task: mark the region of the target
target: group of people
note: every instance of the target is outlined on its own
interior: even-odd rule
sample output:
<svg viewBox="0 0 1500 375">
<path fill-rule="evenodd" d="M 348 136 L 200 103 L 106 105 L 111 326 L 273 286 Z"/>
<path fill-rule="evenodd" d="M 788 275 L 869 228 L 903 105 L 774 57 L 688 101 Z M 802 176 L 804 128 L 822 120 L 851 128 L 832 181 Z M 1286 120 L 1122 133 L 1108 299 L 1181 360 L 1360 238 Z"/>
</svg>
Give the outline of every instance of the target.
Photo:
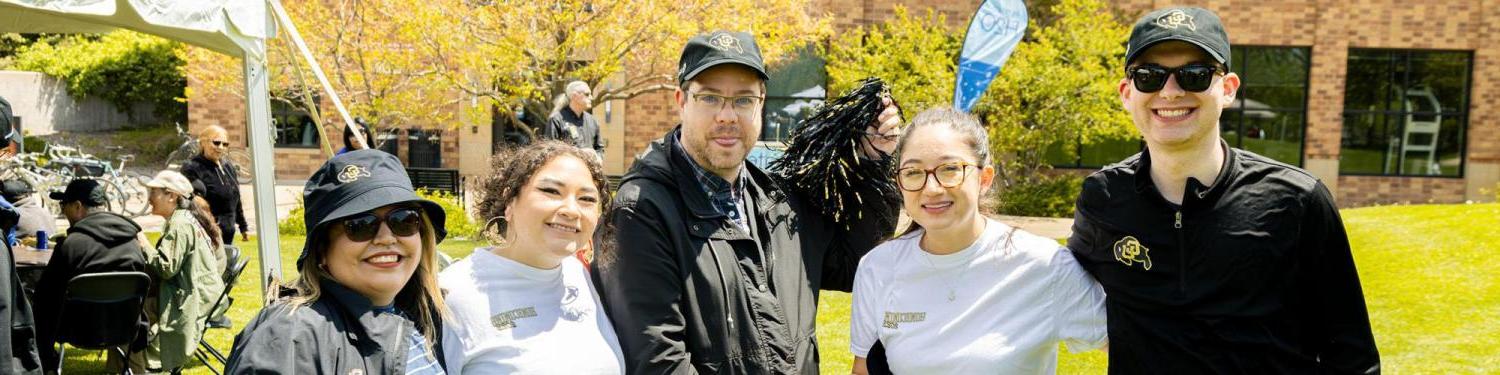
<svg viewBox="0 0 1500 375">
<path fill-rule="evenodd" d="M 416 194 L 394 155 L 360 149 L 337 155 L 317 170 L 304 188 L 308 237 L 297 262 L 300 277 L 284 296 L 262 310 L 236 338 L 228 373 L 425 374 L 462 373 L 818 373 L 816 310 L 820 290 L 853 291 L 850 341 L 855 373 L 1054 373 L 1060 341 L 1074 350 L 1106 350 L 1111 373 L 1379 373 L 1380 364 L 1348 242 L 1327 187 L 1305 171 L 1227 146 L 1217 133 L 1220 112 L 1234 100 L 1241 79 L 1230 70 L 1229 42 L 1216 14 L 1200 8 L 1168 8 L 1145 15 L 1127 40 L 1126 70 L 1118 85 L 1119 99 L 1146 141 L 1144 151 L 1087 177 L 1067 246 L 986 217 L 979 207 L 996 180 L 987 132 L 975 117 L 944 106 L 923 111 L 905 123 L 890 100 L 865 131 L 861 157 L 895 164 L 888 186 L 900 196 L 881 196 L 879 186 L 851 186 L 879 199 L 848 210 L 902 209 L 913 222 L 901 233 L 881 219 L 836 225 L 811 203 L 812 199 L 745 160 L 759 133 L 768 77 L 755 40 L 745 32 L 714 32 L 693 37 L 682 51 L 674 97 L 681 123 L 642 152 L 615 192 L 610 190 L 595 149 L 550 139 L 496 155 L 477 211 L 499 240 L 442 269 L 435 248 L 444 238 L 445 211 Z"/>
<path fill-rule="evenodd" d="M 165 219 L 159 239 L 150 242 L 133 219 L 108 211 L 108 193 L 98 180 L 83 178 L 71 180 L 63 191 L 37 192 L 21 180 L 0 181 L 0 226 L 5 234 L 0 283 L 8 283 L 8 293 L 0 301 L 0 325 L 8 325 L 10 329 L 0 329 L 0 351 L 10 355 L 1 357 L 0 373 L 30 374 L 57 373 L 61 366 L 58 337 L 66 315 L 63 308 L 69 282 L 79 275 L 94 273 L 128 271 L 145 273 L 151 281 L 141 310 L 108 313 L 140 317 L 136 330 L 137 342 L 128 345 L 124 358 L 110 353 L 109 366 L 115 369 L 129 368 L 136 372 L 173 371 L 183 367 L 196 349 L 205 325 L 227 326 L 221 299 L 225 286 L 224 273 L 227 266 L 225 246 L 233 240 L 233 223 L 245 230 L 243 218 L 238 218 L 238 184 L 231 172 L 234 168 L 221 158 L 228 144 L 224 128 L 212 127 L 201 133 L 203 152 L 179 171 L 162 170 L 146 183 L 151 213 Z M 22 245 L 52 252 L 38 278 L 25 284 L 16 270 L 12 250 Z M 10 104 L 0 97 L 0 125 L 9 130 L 0 157 L 11 158 L 22 138 L 10 123 Z M 42 193 L 59 204 L 61 212 L 69 224 L 65 233 L 57 233 L 54 215 L 41 205 Z"/>
</svg>

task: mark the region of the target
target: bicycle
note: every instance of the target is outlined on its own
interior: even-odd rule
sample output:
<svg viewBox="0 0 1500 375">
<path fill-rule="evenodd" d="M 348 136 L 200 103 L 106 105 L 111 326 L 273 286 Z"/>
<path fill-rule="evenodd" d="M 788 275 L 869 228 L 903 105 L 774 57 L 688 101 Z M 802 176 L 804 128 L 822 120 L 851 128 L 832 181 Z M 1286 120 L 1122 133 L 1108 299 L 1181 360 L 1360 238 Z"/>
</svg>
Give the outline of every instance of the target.
<svg viewBox="0 0 1500 375">
<path fill-rule="evenodd" d="M 166 159 L 168 169 L 177 170 L 183 164 L 197 156 L 200 152 L 198 139 L 186 131 L 180 123 L 174 123 L 178 135 L 183 141 Z M 247 151 L 236 149 L 225 152 L 224 158 L 234 166 L 240 183 L 253 183 L 253 176 L 250 166 L 250 158 Z"/>
<path fill-rule="evenodd" d="M 125 165 L 135 157 L 131 154 L 120 155 L 118 167 L 110 163 L 83 152 L 73 147 L 49 144 L 44 152 L 50 158 L 47 165 L 69 179 L 86 178 L 98 180 L 105 189 L 109 211 L 126 216 L 139 216 L 150 212 L 148 190 L 146 186 L 147 177 L 125 173 Z M 110 149 L 119 150 L 120 146 L 114 146 Z"/>
<path fill-rule="evenodd" d="M 60 204 L 49 197 L 49 193 L 64 186 L 68 180 L 66 176 L 44 167 L 46 159 L 41 153 L 20 153 L 0 164 L 0 178 L 7 179 L 18 179 L 29 186 L 37 200 L 55 217 L 61 216 Z"/>
</svg>

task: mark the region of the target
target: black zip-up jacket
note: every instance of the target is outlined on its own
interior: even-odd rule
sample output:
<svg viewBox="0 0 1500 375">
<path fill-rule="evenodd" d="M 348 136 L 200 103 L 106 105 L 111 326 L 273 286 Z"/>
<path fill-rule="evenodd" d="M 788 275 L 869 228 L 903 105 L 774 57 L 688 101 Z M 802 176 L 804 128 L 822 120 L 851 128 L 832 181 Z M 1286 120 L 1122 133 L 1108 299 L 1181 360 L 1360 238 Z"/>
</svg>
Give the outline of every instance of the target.
<svg viewBox="0 0 1500 375">
<path fill-rule="evenodd" d="M 56 246 L 53 254 L 37 285 L 34 295 L 39 350 L 42 362 L 49 373 L 57 371 L 58 353 L 54 344 L 59 325 L 68 322 L 60 322 L 63 299 L 68 282 L 75 276 L 87 273 L 133 271 L 146 272 L 144 252 L 137 236 L 142 230 L 136 223 L 123 216 L 108 212 L 98 212 L 87 215 L 75 223 L 67 230 L 68 236 Z M 121 314 L 140 314 L 140 311 L 122 311 Z"/>
<path fill-rule="evenodd" d="M 747 163 L 746 220 L 754 234 L 744 232 L 725 215 L 716 212 L 682 151 L 670 142 L 676 142 L 680 128 L 651 144 L 627 173 L 600 230 L 593 277 L 619 337 L 628 374 L 692 374 L 696 373 L 761 374 L 817 373 L 818 369 L 815 322 L 819 289 L 850 291 L 860 257 L 894 231 L 894 222 L 866 219 L 847 232 L 816 212 L 800 197 L 792 196 L 762 170 Z M 866 204 L 899 204 L 899 198 L 887 197 L 884 202 L 874 201 Z"/>
<path fill-rule="evenodd" d="M 355 374 L 405 374 L 409 345 L 408 333 L 416 326 L 409 319 L 398 314 L 377 312 L 368 299 L 336 282 L 325 280 L 320 284 L 322 297 L 306 306 L 298 306 L 281 299 L 262 309 L 235 338 L 232 351 L 225 366 L 225 374 L 327 374 L 332 375 Z M 430 343 L 436 363 L 445 368 L 441 336 L 442 328 L 438 327 L 439 336 Z"/>
<path fill-rule="evenodd" d="M 1379 373 L 1379 360 L 1348 239 L 1329 190 L 1316 178 L 1303 170 L 1221 144 L 1227 153 L 1221 172 L 1210 186 L 1190 177 L 1180 209 L 1163 198 L 1151 179 L 1149 153 L 1143 152 L 1088 176 L 1077 202 L 1073 234 L 1067 243 L 1083 267 L 1102 284 L 1107 294 L 1110 374 L 1356 374 Z"/>
<path fill-rule="evenodd" d="M 12 251 L 7 241 L 0 241 L 0 245 L 4 245 L 0 252 L 0 279 L 10 284 L 0 289 L 6 293 L 0 297 L 0 358 L 7 360 L 8 364 L 0 364 L 0 374 L 41 374 L 43 369 L 38 352 L 37 339 L 31 305 L 26 298 L 14 262 Z M 4 207 L 0 204 L 0 228 L 9 228 L 19 221 L 19 212 L 13 207 Z"/>
<path fill-rule="evenodd" d="M 222 217 L 230 214 L 234 215 L 235 223 L 241 232 L 246 232 L 248 227 L 244 213 L 240 193 L 237 173 L 234 165 L 226 159 L 222 158 L 216 163 L 199 154 L 185 163 L 180 168 L 180 172 L 191 181 L 198 181 L 202 183 L 206 190 L 205 200 L 209 203 L 211 213 L 216 217 Z"/>
</svg>

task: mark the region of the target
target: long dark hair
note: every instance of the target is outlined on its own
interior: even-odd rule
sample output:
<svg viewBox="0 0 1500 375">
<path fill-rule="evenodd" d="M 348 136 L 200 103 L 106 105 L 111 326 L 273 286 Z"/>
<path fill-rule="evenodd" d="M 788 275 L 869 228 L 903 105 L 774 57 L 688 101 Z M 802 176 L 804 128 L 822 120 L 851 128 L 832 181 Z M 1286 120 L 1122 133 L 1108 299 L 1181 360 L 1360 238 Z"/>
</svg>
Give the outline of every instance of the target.
<svg viewBox="0 0 1500 375">
<path fill-rule="evenodd" d="M 977 118 L 948 106 L 940 106 L 923 111 L 913 118 L 900 139 L 894 153 L 895 160 L 899 163 L 904 152 L 908 141 L 917 131 L 932 126 L 944 126 L 962 135 L 962 139 L 972 154 L 979 162 L 978 167 L 983 168 L 992 164 L 991 154 L 987 132 Z M 921 229 L 921 225 L 913 220 L 903 232 L 898 237 L 902 237 Z M 981 192 L 981 200 L 986 193 Z M 983 204 L 979 213 L 983 214 Z"/>
<path fill-rule="evenodd" d="M 207 202 L 200 196 L 195 195 L 191 197 L 178 197 L 177 208 L 188 210 L 194 218 L 210 237 L 216 249 L 222 248 L 222 232 L 210 210 Z"/>
</svg>

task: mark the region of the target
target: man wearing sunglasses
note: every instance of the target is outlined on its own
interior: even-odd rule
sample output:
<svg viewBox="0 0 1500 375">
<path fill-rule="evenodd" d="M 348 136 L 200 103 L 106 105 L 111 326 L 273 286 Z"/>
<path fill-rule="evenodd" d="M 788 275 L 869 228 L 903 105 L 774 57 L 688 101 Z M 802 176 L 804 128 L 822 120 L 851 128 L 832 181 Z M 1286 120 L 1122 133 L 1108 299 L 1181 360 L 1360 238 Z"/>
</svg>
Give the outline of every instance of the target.
<svg viewBox="0 0 1500 375">
<path fill-rule="evenodd" d="M 230 146 L 226 129 L 216 125 L 211 125 L 199 133 L 199 142 L 201 153 L 181 166 L 179 171 L 191 181 L 200 182 L 204 188 L 204 198 L 209 204 L 211 212 L 220 226 L 223 244 L 228 245 L 233 244 L 237 227 L 243 240 L 248 240 L 248 225 L 242 205 L 236 166 L 225 158 Z"/>
<path fill-rule="evenodd" d="M 822 289 L 850 291 L 859 259 L 895 229 L 870 215 L 850 210 L 849 217 L 865 217 L 846 230 L 818 214 L 804 198 L 787 189 L 745 159 L 760 134 L 767 78 L 759 50 L 751 36 L 742 32 L 714 32 L 691 38 L 681 55 L 675 101 L 682 124 L 649 146 L 624 177 L 611 208 L 602 219 L 593 273 L 603 304 L 610 315 L 620 341 L 627 373 L 653 374 L 672 373 L 777 374 L 818 373 L 815 323 L 818 293 Z M 878 158 L 896 146 L 882 136 L 899 131 L 900 118 L 890 104 L 864 131 L 878 135 L 866 138 L 865 157 Z M 885 201 L 867 199 L 865 207 L 888 204 L 893 213 L 900 197 Z M 879 197 L 872 186 L 864 186 L 864 197 Z"/>
<path fill-rule="evenodd" d="M 1221 111 L 1235 99 L 1241 78 L 1230 71 L 1230 43 L 1217 15 L 1202 8 L 1170 8 L 1150 12 L 1136 23 L 1127 46 L 1125 76 L 1118 85 L 1120 100 L 1145 140 L 1146 150 L 1089 176 L 1077 201 L 1073 233 L 1068 245 L 1083 266 L 1101 283 L 1107 294 L 1110 374 L 1194 374 L 1379 373 L 1379 361 L 1348 240 L 1330 192 L 1317 178 L 1302 170 L 1249 152 L 1228 147 L 1218 134 Z"/>
</svg>

